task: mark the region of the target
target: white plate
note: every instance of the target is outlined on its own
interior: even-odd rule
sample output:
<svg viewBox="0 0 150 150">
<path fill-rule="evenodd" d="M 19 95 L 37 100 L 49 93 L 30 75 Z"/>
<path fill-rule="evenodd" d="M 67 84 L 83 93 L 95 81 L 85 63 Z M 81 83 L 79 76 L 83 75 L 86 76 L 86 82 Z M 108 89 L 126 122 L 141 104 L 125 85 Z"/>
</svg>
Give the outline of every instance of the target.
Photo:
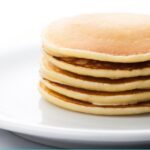
<svg viewBox="0 0 150 150">
<path fill-rule="evenodd" d="M 40 53 L 40 48 L 35 46 L 30 46 L 26 47 L 22 47 L 17 49 L 13 52 L 1 55 L 0 58 L 0 124 L 0 128 L 5 129 L 22 134 L 22 136 L 30 135 L 30 139 L 38 141 L 39 138 L 41 143 L 51 144 L 57 146 L 69 147 L 90 146 L 99 146 L 106 143 L 137 143 L 146 142 L 150 141 L 150 115 L 131 116 L 121 117 L 115 117 L 97 116 L 89 115 L 73 112 L 59 108 L 55 106 L 50 104 L 43 100 L 38 92 L 38 87 L 39 76 L 38 69 L 39 71 Z"/>
</svg>

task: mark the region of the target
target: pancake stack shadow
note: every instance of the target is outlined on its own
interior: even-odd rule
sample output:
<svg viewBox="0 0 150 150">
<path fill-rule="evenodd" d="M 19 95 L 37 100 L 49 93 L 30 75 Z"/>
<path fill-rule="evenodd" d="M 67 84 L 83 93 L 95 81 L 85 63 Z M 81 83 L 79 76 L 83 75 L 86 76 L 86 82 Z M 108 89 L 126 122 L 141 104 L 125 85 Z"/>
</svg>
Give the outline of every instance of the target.
<svg viewBox="0 0 150 150">
<path fill-rule="evenodd" d="M 95 49 L 88 51 L 85 46 L 85 50 L 83 50 L 84 46 L 80 51 L 81 44 L 79 43 L 83 43 L 77 40 L 76 35 L 72 34 L 72 39 L 68 30 L 72 31 L 81 32 L 81 30 L 76 30 L 72 27 L 73 21 L 71 20 L 68 24 L 67 20 L 64 24 L 56 23 L 55 22 L 56 28 L 52 26 L 54 25 L 48 27 L 44 34 L 43 50 L 43 54 L 40 72 L 41 78 L 40 84 L 39 88 L 42 96 L 47 100 L 52 103 L 63 108 L 79 112 L 92 114 L 99 115 L 129 115 L 146 113 L 150 113 L 150 61 L 149 52 L 146 56 L 145 53 L 139 54 L 138 55 L 136 51 L 135 54 L 131 54 L 132 57 L 128 57 L 129 55 L 122 54 L 120 58 L 120 54 L 108 54 L 109 52 L 105 54 L 102 52 L 96 52 Z M 75 48 L 73 44 L 65 47 L 61 42 L 59 46 L 55 42 L 55 48 L 49 36 L 56 37 L 52 40 L 57 39 L 57 43 L 61 41 L 57 31 L 61 32 L 59 31 L 62 30 L 65 38 L 69 36 L 70 39 L 68 41 L 69 44 L 74 42 L 79 47 Z M 80 23 L 81 27 L 83 24 L 83 16 L 79 16 L 75 23 Z M 70 29 L 66 30 L 61 27 L 64 27 L 69 25 Z M 84 16 L 85 19 L 92 16 Z M 47 34 L 51 31 L 49 30 L 53 30 L 51 34 Z M 95 25 L 94 30 L 99 25 Z M 99 16 L 104 18 L 107 16 Z M 61 28 L 58 26 L 60 24 Z M 122 30 L 122 34 L 124 33 Z M 85 27 L 85 21 L 84 24 Z"/>
</svg>

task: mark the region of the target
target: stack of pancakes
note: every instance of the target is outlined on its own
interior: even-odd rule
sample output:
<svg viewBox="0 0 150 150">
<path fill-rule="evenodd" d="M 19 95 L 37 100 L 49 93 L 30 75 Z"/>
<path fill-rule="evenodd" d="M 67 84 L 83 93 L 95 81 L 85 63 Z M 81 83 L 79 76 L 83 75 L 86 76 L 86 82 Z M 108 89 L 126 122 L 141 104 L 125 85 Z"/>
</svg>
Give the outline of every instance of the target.
<svg viewBox="0 0 150 150">
<path fill-rule="evenodd" d="M 75 111 L 86 113 L 104 115 L 125 115 L 146 113 L 150 112 L 150 16 L 146 15 L 124 14 L 89 14 L 87 15 L 82 15 L 57 21 L 49 25 L 44 32 L 43 37 L 43 55 L 40 73 L 42 78 L 40 84 L 40 91 L 43 97 L 50 102 L 61 107 Z"/>
</svg>

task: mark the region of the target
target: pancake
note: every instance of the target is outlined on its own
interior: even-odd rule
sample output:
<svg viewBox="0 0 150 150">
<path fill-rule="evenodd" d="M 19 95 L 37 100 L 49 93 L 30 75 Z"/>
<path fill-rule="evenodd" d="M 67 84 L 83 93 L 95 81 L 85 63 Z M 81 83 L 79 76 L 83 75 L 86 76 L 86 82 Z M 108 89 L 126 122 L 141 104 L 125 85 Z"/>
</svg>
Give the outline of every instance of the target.
<svg viewBox="0 0 150 150">
<path fill-rule="evenodd" d="M 59 83 L 75 87 L 80 88 L 91 90 L 102 91 L 115 92 L 131 90 L 136 89 L 146 89 L 150 88 L 150 76 L 146 77 L 129 78 L 113 80 L 105 78 L 97 78 L 85 76 L 78 75 L 67 71 L 62 70 L 49 63 L 45 60 L 43 60 L 40 72 L 42 77 L 48 79 L 48 80 L 52 80 L 52 79 Z"/>
<path fill-rule="evenodd" d="M 40 70 L 41 78 L 39 89 L 43 98 L 52 103 L 63 108 L 79 112 L 100 115 L 129 115 L 146 113 L 150 113 L 150 15 L 126 14 L 119 14 L 116 13 L 112 14 L 86 14 L 59 20 L 52 23 L 46 28 L 42 35 L 43 43 L 43 57 Z"/>
<path fill-rule="evenodd" d="M 62 61 L 66 63 L 71 64 L 75 66 L 77 66 L 93 69 L 97 69 L 114 70 L 134 70 L 141 69 L 141 70 L 145 68 L 150 68 L 150 61 L 143 62 L 137 63 L 117 63 L 109 62 L 99 61 L 87 59 L 80 58 L 66 57 L 52 57 L 52 58 L 57 60 L 58 61 Z"/>
<path fill-rule="evenodd" d="M 52 23 L 47 27 L 43 33 L 43 48 L 46 52 L 55 56 L 66 57 L 72 57 L 89 59 L 103 61 L 112 62 L 131 63 L 149 61 L 150 59 L 150 15 L 124 14 L 119 14 L 113 13 L 115 14 L 89 14 L 81 15 L 60 20 L 56 21 Z"/>
<path fill-rule="evenodd" d="M 51 103 L 63 108 L 78 112 L 86 113 L 90 114 L 101 115 L 132 115 L 136 114 L 149 113 L 150 111 L 150 102 L 146 102 L 135 104 L 130 105 L 126 106 L 98 106 L 91 104 L 87 102 L 84 102 L 80 101 L 70 98 L 66 97 L 51 90 L 47 88 L 41 83 L 40 84 L 39 89 L 41 94 L 43 98 Z"/>
<path fill-rule="evenodd" d="M 60 68 L 77 74 L 89 76 L 98 77 L 103 77 L 113 79 L 125 78 L 129 77 L 146 76 L 150 75 L 150 61 L 148 62 L 133 64 L 133 63 L 129 65 L 130 64 L 111 64 L 107 62 L 104 63 L 104 62 L 90 60 L 84 59 L 70 58 L 61 58 L 50 56 L 46 56 L 47 60 L 56 66 Z M 124 66 L 121 66 L 122 65 Z"/>
<path fill-rule="evenodd" d="M 115 92 L 117 93 L 111 92 L 93 91 L 76 88 L 64 85 L 50 81 L 46 80 L 47 79 L 43 79 L 42 78 L 41 83 L 49 89 L 58 93 L 65 96 L 79 100 L 91 103 L 95 105 L 123 105 L 134 104 L 139 102 L 150 101 L 150 89 L 148 90 L 136 90 L 121 92 Z"/>
</svg>

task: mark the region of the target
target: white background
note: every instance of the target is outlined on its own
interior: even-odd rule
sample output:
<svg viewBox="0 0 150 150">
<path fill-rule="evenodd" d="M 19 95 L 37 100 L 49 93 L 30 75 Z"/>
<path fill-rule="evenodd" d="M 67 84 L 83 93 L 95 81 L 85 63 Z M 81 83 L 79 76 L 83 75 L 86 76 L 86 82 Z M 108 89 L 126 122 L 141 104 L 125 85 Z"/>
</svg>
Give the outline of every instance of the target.
<svg viewBox="0 0 150 150">
<path fill-rule="evenodd" d="M 139 13 L 150 14 L 150 0 L 0 0 L 0 54 L 11 51 L 13 47 L 26 45 L 30 43 L 37 43 L 41 44 L 41 38 L 40 36 L 43 28 L 49 24 L 53 20 L 66 16 L 70 16 L 82 13 L 105 12 L 122 12 Z M 0 131 L 0 147 L 37 147 L 41 147 L 38 145 L 29 143 L 24 140 L 21 140 L 13 135 L 4 131 Z"/>
</svg>

